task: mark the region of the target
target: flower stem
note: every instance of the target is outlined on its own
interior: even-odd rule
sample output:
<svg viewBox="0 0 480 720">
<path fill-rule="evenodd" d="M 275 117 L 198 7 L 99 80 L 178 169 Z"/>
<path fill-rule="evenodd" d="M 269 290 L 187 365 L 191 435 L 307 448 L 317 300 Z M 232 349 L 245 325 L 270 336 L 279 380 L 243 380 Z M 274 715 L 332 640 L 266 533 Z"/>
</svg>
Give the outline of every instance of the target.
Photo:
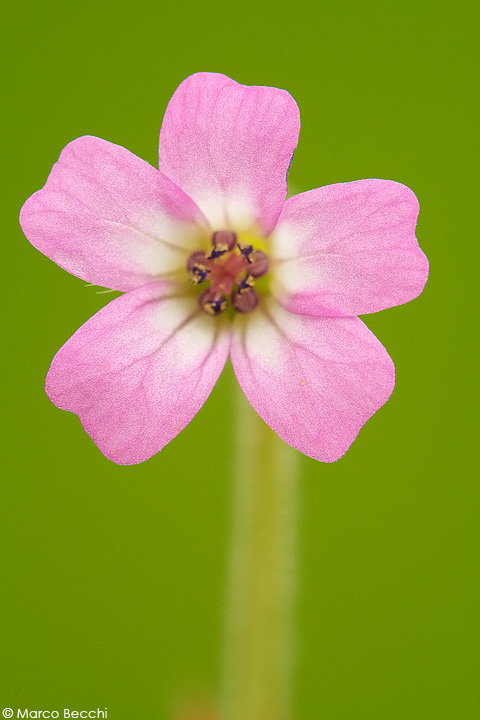
<svg viewBox="0 0 480 720">
<path fill-rule="evenodd" d="M 237 424 L 233 532 L 227 600 L 227 623 L 221 720 L 290 720 L 293 660 L 293 610 L 295 579 L 297 452 L 282 441 L 258 416 L 236 385 L 237 400 L 236 407 Z"/>
</svg>

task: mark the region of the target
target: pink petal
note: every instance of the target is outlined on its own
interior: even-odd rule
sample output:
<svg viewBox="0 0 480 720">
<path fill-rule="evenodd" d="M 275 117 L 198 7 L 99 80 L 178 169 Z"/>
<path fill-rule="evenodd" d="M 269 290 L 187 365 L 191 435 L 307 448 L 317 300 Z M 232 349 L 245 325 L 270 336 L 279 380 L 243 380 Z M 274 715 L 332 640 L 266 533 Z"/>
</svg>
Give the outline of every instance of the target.
<svg viewBox="0 0 480 720">
<path fill-rule="evenodd" d="M 124 148 L 95 137 L 86 136 L 76 139 L 64 148 L 44 187 L 29 198 L 21 209 L 20 222 L 25 234 L 33 245 L 67 271 L 91 283 L 118 290 L 129 290 L 184 267 L 187 254 L 198 245 L 198 225 L 206 224 L 202 214 L 190 198 L 159 171 Z"/>
<path fill-rule="evenodd" d="M 312 458 L 326 462 L 336 461 L 344 454 L 364 424 L 388 399 L 394 388 L 394 366 L 385 349 L 359 318 L 320 318 L 290 314 L 272 302 L 259 308 L 246 322 L 242 319 L 232 340 L 231 359 L 238 382 L 252 406 L 268 425 L 286 442 Z"/>
<path fill-rule="evenodd" d="M 264 235 L 268 235 L 275 225 L 286 197 L 286 176 L 298 139 L 300 124 L 298 106 L 286 90 L 269 87 L 241 85 L 222 74 L 201 72 L 189 77 L 178 87 L 167 108 L 160 133 L 159 168 L 191 196 L 206 215 L 214 229 L 251 229 L 255 224 Z"/>
<path fill-rule="evenodd" d="M 207 399 L 225 363 L 229 348 L 229 335 L 224 326 L 200 311 L 194 300 L 171 295 L 173 287 L 170 283 L 157 282 L 132 291 L 115 299 L 84 324 L 58 352 L 52 362 L 46 381 L 46 393 L 58 407 L 78 414 L 85 429 L 105 456 L 119 464 L 139 464 L 159 451 L 189 423 Z"/>
<path fill-rule="evenodd" d="M 418 245 L 415 235 L 415 229 L 419 208 L 417 199 L 411 190 L 404 185 L 388 180 L 369 179 L 319 188 L 293 197 L 287 200 L 273 237 L 273 253 L 277 259 L 277 293 L 279 300 L 285 308 L 295 313 L 326 316 L 346 316 L 374 312 L 409 301 L 421 293 L 428 277 L 428 261 Z"/>
</svg>

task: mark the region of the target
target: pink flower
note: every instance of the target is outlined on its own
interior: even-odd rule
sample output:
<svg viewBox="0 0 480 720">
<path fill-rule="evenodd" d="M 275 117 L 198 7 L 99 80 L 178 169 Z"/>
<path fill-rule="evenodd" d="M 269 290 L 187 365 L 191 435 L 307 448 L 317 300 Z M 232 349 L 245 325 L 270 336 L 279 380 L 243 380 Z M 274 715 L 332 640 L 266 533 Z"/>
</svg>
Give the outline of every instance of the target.
<svg viewBox="0 0 480 720">
<path fill-rule="evenodd" d="M 168 105 L 160 135 L 160 172 L 125 149 L 95 137 L 79 137 L 64 148 L 44 187 L 29 198 L 21 210 L 20 222 L 29 242 L 67 271 L 91 283 L 124 292 L 79 328 L 54 357 L 46 379 L 46 393 L 58 407 L 75 413 L 104 455 L 118 464 L 139 464 L 160 450 L 190 422 L 209 396 L 229 353 L 238 382 L 254 409 L 282 439 L 310 457 L 331 463 L 344 454 L 365 422 L 387 401 L 394 387 L 394 366 L 385 349 L 357 316 L 410 301 L 422 291 L 428 274 L 428 263 L 414 236 L 419 203 L 410 189 L 396 182 L 374 179 L 335 184 L 286 198 L 287 174 L 301 127 L 296 103 L 286 91 L 269 87 L 243 86 L 220 74 L 200 73 L 188 77 L 177 89 Z"/>
</svg>

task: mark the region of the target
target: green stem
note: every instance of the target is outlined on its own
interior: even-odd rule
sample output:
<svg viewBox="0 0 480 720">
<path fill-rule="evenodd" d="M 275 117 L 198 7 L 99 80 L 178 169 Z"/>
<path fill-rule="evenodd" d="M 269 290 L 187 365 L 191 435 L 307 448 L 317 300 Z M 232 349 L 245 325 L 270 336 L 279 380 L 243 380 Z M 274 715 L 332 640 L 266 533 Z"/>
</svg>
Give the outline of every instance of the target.
<svg viewBox="0 0 480 720">
<path fill-rule="evenodd" d="M 236 413 L 237 424 L 233 532 L 233 545 L 231 550 L 229 588 L 227 599 L 227 624 L 223 690 L 222 720 L 290 720 L 293 659 L 293 609 L 295 582 L 297 451 L 284 443 L 255 413 L 237 386 Z"/>
</svg>

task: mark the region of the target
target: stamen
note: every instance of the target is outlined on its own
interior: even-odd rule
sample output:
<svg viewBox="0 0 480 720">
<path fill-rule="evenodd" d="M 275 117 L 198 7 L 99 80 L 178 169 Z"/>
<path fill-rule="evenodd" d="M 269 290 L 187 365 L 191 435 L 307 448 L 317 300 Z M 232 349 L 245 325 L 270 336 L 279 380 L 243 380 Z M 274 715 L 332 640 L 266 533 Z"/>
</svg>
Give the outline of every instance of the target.
<svg viewBox="0 0 480 720">
<path fill-rule="evenodd" d="M 199 304 L 202 309 L 209 314 L 216 316 L 223 312 L 227 306 L 227 301 L 225 295 L 219 291 L 212 290 L 212 288 L 207 288 L 199 297 Z"/>
<path fill-rule="evenodd" d="M 213 232 L 211 240 L 213 247 L 213 249 L 210 255 L 210 259 L 214 259 L 230 251 L 235 247 L 237 238 L 235 233 L 225 230 Z"/>
<path fill-rule="evenodd" d="M 269 260 L 267 255 L 263 252 L 259 250 L 255 250 L 250 257 L 251 264 L 247 271 L 255 278 L 263 277 L 267 273 L 269 266 Z"/>
<path fill-rule="evenodd" d="M 203 282 L 211 271 L 209 266 L 210 264 L 204 252 L 198 251 L 190 255 L 187 265 L 187 269 L 189 272 L 189 278 L 193 284 L 198 284 Z"/>
<path fill-rule="evenodd" d="M 250 287 L 241 292 L 235 292 L 232 296 L 232 302 L 234 309 L 241 313 L 248 313 L 252 311 L 257 307 L 259 300 L 259 296 L 257 292 L 254 288 Z"/>
<path fill-rule="evenodd" d="M 244 243 L 239 243 L 238 245 L 239 251 L 240 249 L 241 254 L 245 256 L 249 263 L 251 262 L 250 255 L 253 251 L 253 249 L 252 245 Z"/>
<path fill-rule="evenodd" d="M 242 294 L 250 289 L 248 288 L 252 288 L 254 284 L 254 279 L 252 275 L 251 274 L 247 274 L 245 278 L 242 279 L 238 285 L 238 294 Z"/>
</svg>

